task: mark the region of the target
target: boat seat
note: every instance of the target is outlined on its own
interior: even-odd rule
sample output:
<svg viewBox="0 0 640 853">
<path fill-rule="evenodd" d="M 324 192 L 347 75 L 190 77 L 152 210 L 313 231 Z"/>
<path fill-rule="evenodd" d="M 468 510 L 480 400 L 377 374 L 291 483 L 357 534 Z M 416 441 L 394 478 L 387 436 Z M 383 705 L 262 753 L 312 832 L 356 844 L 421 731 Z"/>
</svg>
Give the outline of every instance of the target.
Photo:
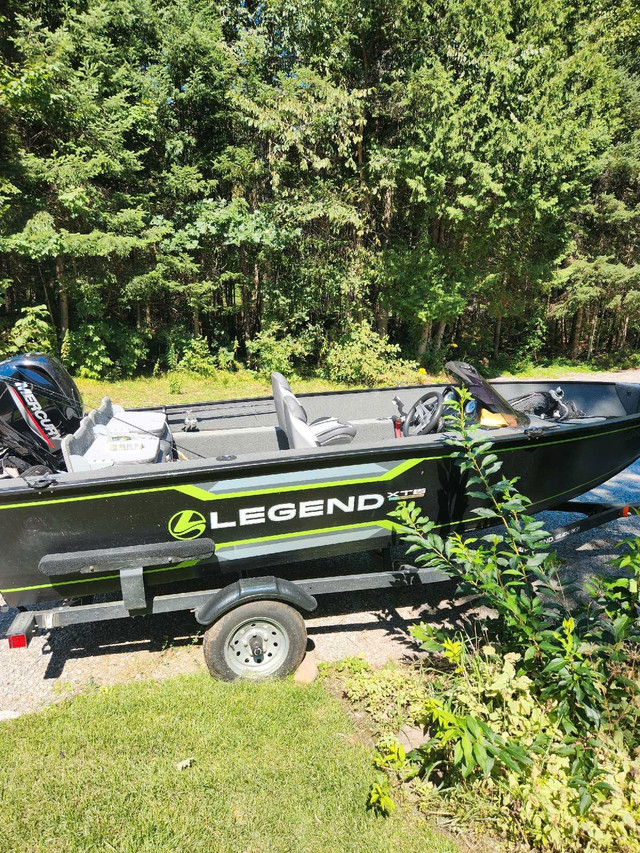
<svg viewBox="0 0 640 853">
<path fill-rule="evenodd" d="M 281 429 L 285 430 L 285 419 L 284 398 L 289 395 L 295 396 L 286 378 L 280 372 L 271 372 L 271 378 L 272 390 L 278 423 Z"/>
<path fill-rule="evenodd" d="M 75 433 L 65 436 L 62 441 L 62 451 L 67 470 L 71 472 L 97 470 L 121 464 L 141 464 L 167 461 L 171 459 L 170 444 L 155 435 L 136 433 L 116 435 L 110 434 L 105 426 L 95 426 L 89 417 L 85 417 Z"/>
<path fill-rule="evenodd" d="M 91 412 L 89 416 L 95 426 L 105 426 L 110 435 L 121 435 L 129 433 L 151 434 L 163 438 L 167 438 L 168 426 L 166 415 L 161 412 L 149 411 L 128 411 L 118 405 L 114 405 L 109 397 L 104 397 L 99 408 Z"/>
<path fill-rule="evenodd" d="M 321 417 L 309 423 L 306 411 L 295 396 L 286 378 L 281 373 L 273 372 L 271 376 L 273 394 L 279 426 L 286 433 L 290 446 L 294 447 L 319 446 L 342 443 L 350 443 L 356 435 L 356 427 L 349 423 L 340 421 L 336 418 L 329 416 Z M 310 445 L 311 435 L 315 442 Z M 295 444 L 296 440 L 303 443 Z M 292 401 L 291 406 L 286 401 Z"/>
<path fill-rule="evenodd" d="M 296 448 L 314 447 L 350 443 L 355 435 L 355 427 L 349 424 L 342 423 L 332 418 L 327 418 L 314 422 L 315 430 L 307 423 L 305 410 L 299 403 L 293 394 L 284 397 L 285 431 L 291 447 Z"/>
</svg>

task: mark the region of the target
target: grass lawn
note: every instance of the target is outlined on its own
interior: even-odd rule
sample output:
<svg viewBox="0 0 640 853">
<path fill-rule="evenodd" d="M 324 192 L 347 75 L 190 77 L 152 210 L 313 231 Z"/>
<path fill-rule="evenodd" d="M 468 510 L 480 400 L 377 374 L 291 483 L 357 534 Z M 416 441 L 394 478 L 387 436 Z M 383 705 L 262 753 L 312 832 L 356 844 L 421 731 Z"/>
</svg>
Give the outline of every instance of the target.
<svg viewBox="0 0 640 853">
<path fill-rule="evenodd" d="M 529 365 L 521 370 L 516 372 L 506 370 L 500 375 L 523 379 L 553 379 L 559 376 L 570 374 L 583 374 L 587 375 L 604 371 L 618 369 L 613 367 L 608 368 L 589 363 L 572 362 L 568 360 L 557 360 L 548 364 L 543 364 Z"/>
<path fill-rule="evenodd" d="M 187 375 L 181 375 L 181 393 L 171 393 L 167 375 L 110 381 L 91 380 L 76 377 L 75 381 L 81 391 L 85 405 L 89 408 L 97 407 L 104 395 L 111 396 L 114 402 L 127 407 L 137 407 L 176 404 L 213 400 L 272 395 L 271 382 L 266 378 L 257 378 L 255 374 L 248 371 L 227 372 L 219 371 L 215 377 L 206 377 Z M 295 381 L 295 391 L 300 392 L 311 392 L 335 390 L 347 387 L 321 379 L 300 379 Z"/>
<path fill-rule="evenodd" d="M 222 684 L 203 674 L 158 682 L 144 682 L 105 689 L 0 725 L 0 851 L 59 853 L 98 851 L 125 853 L 316 853 L 454 853 L 455 843 L 429 829 L 425 818 L 401 803 L 389 819 L 380 818 L 365 810 L 367 790 L 374 777 L 370 748 L 361 745 L 353 724 L 338 702 L 318 682 L 306 688 L 286 682 Z M 191 757 L 193 765 L 181 771 L 175 765 Z"/>
<path fill-rule="evenodd" d="M 126 407 L 139 407 L 170 404 L 184 404 L 201 401 L 266 396 L 272 395 L 270 380 L 245 369 L 234 372 L 220 370 L 213 378 L 184 374 L 180 375 L 180 392 L 172 393 L 168 376 L 142 377 L 112 381 L 75 378 L 88 408 L 97 407 L 105 394 L 111 396 L 114 401 Z M 501 375 L 522 378 L 552 379 L 567 373 L 580 373 L 589 374 L 605 369 L 596 365 L 575 363 L 564 360 L 545 365 L 532 365 L 516 373 L 505 372 Z M 318 378 L 307 379 L 296 379 L 292 381 L 295 391 L 300 393 L 339 390 L 350 387 Z M 425 384 L 429 381 L 444 382 L 448 381 L 445 373 L 424 377 Z M 497 375 L 501 371 L 489 371 L 480 369 L 488 376 Z"/>
</svg>

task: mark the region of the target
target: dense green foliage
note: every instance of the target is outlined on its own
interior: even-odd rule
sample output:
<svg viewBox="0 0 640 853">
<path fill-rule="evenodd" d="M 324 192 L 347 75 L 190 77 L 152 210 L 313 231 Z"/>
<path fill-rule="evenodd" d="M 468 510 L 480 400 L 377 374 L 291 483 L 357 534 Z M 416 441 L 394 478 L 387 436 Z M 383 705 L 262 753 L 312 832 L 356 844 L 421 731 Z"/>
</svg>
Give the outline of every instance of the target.
<svg viewBox="0 0 640 853">
<path fill-rule="evenodd" d="M 387 743 L 378 760 L 378 765 L 411 780 L 419 779 L 418 791 L 424 802 L 450 798 L 458 809 L 476 798 L 499 831 L 538 848 L 566 853 L 570 851 L 638 850 L 640 774 L 640 685 L 638 681 L 640 541 L 632 538 L 617 564 L 622 576 L 596 579 L 581 597 L 563 588 L 553 556 L 546 550 L 544 524 L 527 514 L 530 502 L 501 471 L 502 464 L 478 426 L 464 424 L 464 390 L 456 413 L 448 417 L 453 428 L 448 439 L 477 515 L 496 528 L 483 537 L 454 533 L 445 540 L 414 503 L 402 504 L 394 513 L 416 562 L 442 572 L 457 582 L 457 594 L 473 604 L 473 612 L 486 614 L 482 622 L 471 616 L 452 629 L 421 622 L 410 630 L 424 650 L 435 656 L 435 676 L 418 697 L 413 691 L 414 716 L 425 728 L 429 737 L 409 757 L 395 745 Z M 391 801 L 383 780 L 372 789 L 373 804 L 389 812 Z"/>
<path fill-rule="evenodd" d="M 89 377 L 167 365 L 170 348 L 180 360 L 191 336 L 204 336 L 210 348 L 259 368 L 316 369 L 337 348 L 339 363 L 353 364 L 354 342 L 366 339 L 388 364 L 397 343 L 404 357 L 440 361 L 453 345 L 461 355 L 530 358 L 543 354 L 589 356 L 637 346 L 640 335 L 639 207 L 640 203 L 640 14 L 633 0 L 546 0 L 345 2 L 156 0 L 7 0 L 0 15 L 0 261 L 2 349 L 10 353 L 17 335 L 11 330 L 25 307 L 45 306 L 35 319 L 49 322 L 42 340 Z"/>
</svg>

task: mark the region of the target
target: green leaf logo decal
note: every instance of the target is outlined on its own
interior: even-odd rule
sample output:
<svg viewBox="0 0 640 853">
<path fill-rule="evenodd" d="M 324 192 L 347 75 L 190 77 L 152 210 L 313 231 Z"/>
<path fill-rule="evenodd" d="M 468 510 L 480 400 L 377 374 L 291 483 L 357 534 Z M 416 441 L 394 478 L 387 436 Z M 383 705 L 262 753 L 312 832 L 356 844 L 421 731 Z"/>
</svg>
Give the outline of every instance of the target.
<svg viewBox="0 0 640 853">
<path fill-rule="evenodd" d="M 173 515 L 169 521 L 168 526 L 168 530 L 171 536 L 180 540 L 187 540 L 194 539 L 202 535 L 206 528 L 206 521 L 204 516 L 199 512 L 191 510 L 184 510 Z"/>
</svg>

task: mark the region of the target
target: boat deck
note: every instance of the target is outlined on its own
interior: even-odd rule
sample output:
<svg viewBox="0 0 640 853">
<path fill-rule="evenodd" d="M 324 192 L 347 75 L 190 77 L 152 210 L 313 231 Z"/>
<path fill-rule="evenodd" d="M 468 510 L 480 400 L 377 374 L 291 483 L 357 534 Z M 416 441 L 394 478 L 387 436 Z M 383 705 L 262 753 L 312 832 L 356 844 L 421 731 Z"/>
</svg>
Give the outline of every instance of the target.
<svg viewBox="0 0 640 853">
<path fill-rule="evenodd" d="M 286 434 L 278 427 L 275 405 L 272 397 L 254 400 L 226 401 L 208 404 L 204 407 L 189 407 L 174 413 L 168 410 L 169 424 L 178 446 L 186 456 L 195 455 L 215 458 L 220 455 L 289 449 Z M 299 399 L 307 412 L 309 421 L 326 416 L 331 416 L 354 425 L 358 429 L 353 444 L 372 443 L 394 439 L 392 417 L 398 410 L 392 399 L 398 395 L 407 411 L 420 396 L 430 389 L 426 386 L 369 391 L 360 391 L 323 395 L 301 395 Z M 198 421 L 198 432 L 185 432 L 183 428 L 186 414 Z"/>
<path fill-rule="evenodd" d="M 216 402 L 183 407 L 167 407 L 169 423 L 178 447 L 184 456 L 193 459 L 276 451 L 290 449 L 286 436 L 278 426 L 274 398 L 266 397 L 256 399 Z M 401 398 L 406 413 L 419 397 L 431 390 L 442 390 L 442 385 L 418 386 L 299 395 L 299 399 L 307 413 L 309 421 L 326 416 L 331 416 L 354 425 L 358 431 L 351 445 L 335 445 L 332 449 L 338 453 L 349 446 L 394 441 L 392 418 L 398 411 L 393 398 Z M 513 399 L 523 394 L 556 389 L 560 383 L 570 399 L 592 419 L 621 417 L 638 411 L 640 404 L 640 389 L 636 386 L 621 386 L 614 383 L 550 382 L 499 382 L 492 383 L 506 399 Z M 198 431 L 184 432 L 185 416 L 197 418 Z M 422 436 L 425 441 L 438 441 L 438 435 Z M 537 425 L 553 429 L 554 423 L 541 421 Z"/>
</svg>

